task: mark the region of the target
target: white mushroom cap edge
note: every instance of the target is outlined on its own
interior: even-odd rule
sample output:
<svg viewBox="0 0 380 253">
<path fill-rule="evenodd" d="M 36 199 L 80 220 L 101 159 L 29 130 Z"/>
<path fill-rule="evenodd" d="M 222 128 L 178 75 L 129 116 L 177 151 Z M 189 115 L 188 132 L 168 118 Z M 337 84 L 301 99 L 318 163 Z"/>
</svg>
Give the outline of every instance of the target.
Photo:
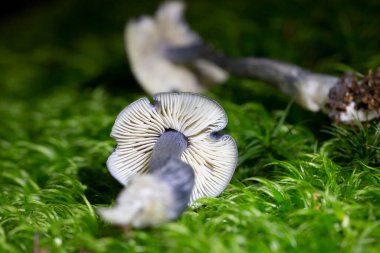
<svg viewBox="0 0 380 253">
<path fill-rule="evenodd" d="M 183 92 L 193 92 L 200 93 L 204 88 L 203 81 L 209 83 L 222 83 L 227 79 L 228 75 L 225 71 L 210 62 L 200 59 L 196 61 L 194 66 L 197 71 L 197 74 L 192 70 L 182 65 L 175 64 L 166 58 L 165 51 L 168 47 L 187 46 L 200 41 L 199 36 L 188 28 L 187 23 L 183 21 L 184 2 L 172 2 L 166 2 L 159 7 L 155 17 L 144 16 L 136 20 L 129 21 L 125 29 L 125 45 L 132 71 L 139 82 L 149 94 L 154 94 L 160 92 L 180 91 Z"/>
<path fill-rule="evenodd" d="M 136 175 L 147 173 L 151 155 L 154 145 L 162 133 L 169 128 L 182 133 L 188 138 L 189 145 L 180 158 L 194 169 L 195 177 L 195 183 L 190 200 L 192 202 L 205 196 L 215 197 L 219 195 L 228 184 L 234 172 L 237 161 L 237 148 L 234 139 L 228 135 L 217 136 L 217 132 L 225 128 L 228 120 L 225 112 L 218 103 L 204 96 L 191 93 L 160 93 L 154 96 L 154 105 L 146 98 L 142 98 L 129 105 L 118 115 L 110 135 L 116 140 L 118 145 L 107 161 L 107 165 L 110 172 L 120 183 L 127 185 L 129 180 Z"/>
</svg>

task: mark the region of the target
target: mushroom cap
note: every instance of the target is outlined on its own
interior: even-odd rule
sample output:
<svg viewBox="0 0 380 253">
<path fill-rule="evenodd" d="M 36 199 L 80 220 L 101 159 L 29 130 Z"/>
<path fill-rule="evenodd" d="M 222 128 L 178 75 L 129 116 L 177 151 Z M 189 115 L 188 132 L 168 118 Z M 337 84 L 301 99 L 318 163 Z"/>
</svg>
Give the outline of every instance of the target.
<svg viewBox="0 0 380 253">
<path fill-rule="evenodd" d="M 107 161 L 107 165 L 110 172 L 119 182 L 125 185 L 135 175 L 147 173 L 150 160 L 154 145 L 160 136 L 165 130 L 172 129 L 182 133 L 188 138 L 188 147 L 182 154 L 181 159 L 193 168 L 195 175 L 195 184 L 191 195 L 190 202 L 205 196 L 217 196 L 222 192 L 229 182 L 235 169 L 237 161 L 237 148 L 234 139 L 228 135 L 221 135 L 216 133 L 226 127 L 228 119 L 225 112 L 218 103 L 204 96 L 191 93 L 160 93 L 154 96 L 153 106 L 147 98 L 142 98 L 127 106 L 118 116 L 112 129 L 111 136 L 116 140 L 118 145 Z"/>
<path fill-rule="evenodd" d="M 200 39 L 198 35 L 189 29 L 183 18 L 184 3 L 180 2 L 166 2 L 160 6 L 156 13 L 155 17 L 144 16 L 136 20 L 129 21 L 125 30 L 125 42 L 132 71 L 143 88 L 150 94 L 154 94 L 160 92 L 180 91 L 185 92 L 200 92 L 204 89 L 202 81 L 210 83 L 220 83 L 225 81 L 228 76 L 227 73 L 215 65 L 202 59 L 196 61 L 192 69 L 182 65 L 172 63 L 165 55 L 165 51 L 170 47 L 187 46 L 195 43 L 199 43 Z"/>
</svg>

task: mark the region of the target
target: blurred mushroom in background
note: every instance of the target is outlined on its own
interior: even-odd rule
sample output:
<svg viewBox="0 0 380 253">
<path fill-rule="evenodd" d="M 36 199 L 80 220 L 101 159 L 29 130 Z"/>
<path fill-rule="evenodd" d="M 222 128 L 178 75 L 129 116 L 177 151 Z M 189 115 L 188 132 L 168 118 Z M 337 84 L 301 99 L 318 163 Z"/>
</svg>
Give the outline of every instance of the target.
<svg viewBox="0 0 380 253">
<path fill-rule="evenodd" d="M 184 2 L 164 2 L 158 9 L 154 17 L 145 16 L 129 21 L 125 29 L 125 45 L 130 65 L 133 73 L 138 81 L 146 92 L 152 95 L 156 93 L 177 91 L 186 92 L 201 92 L 210 85 L 217 83 L 222 83 L 228 78 L 228 74 L 220 68 L 204 59 L 197 59 L 189 66 L 185 64 L 175 64 L 166 57 L 166 52 L 168 48 L 186 46 L 201 42 L 200 37 L 188 27 L 186 23 L 183 19 Z"/>
<path fill-rule="evenodd" d="M 359 80 L 351 73 L 347 73 L 340 77 L 312 72 L 292 64 L 266 58 L 249 57 L 243 58 L 232 58 L 216 50 L 205 42 L 195 33 L 189 29 L 182 16 L 184 7 L 183 2 L 164 2 L 158 9 L 155 18 L 143 17 L 136 21 L 130 21 L 126 30 L 126 45 L 131 66 L 136 77 L 148 93 L 153 94 L 157 92 L 172 91 L 182 91 L 201 92 L 211 83 L 220 83 L 226 80 L 229 74 L 237 77 L 263 81 L 274 86 L 291 97 L 300 105 L 306 109 L 314 112 L 321 111 L 337 122 L 350 123 L 357 121 L 368 121 L 380 117 L 380 71 L 370 72 L 363 80 Z"/>
</svg>

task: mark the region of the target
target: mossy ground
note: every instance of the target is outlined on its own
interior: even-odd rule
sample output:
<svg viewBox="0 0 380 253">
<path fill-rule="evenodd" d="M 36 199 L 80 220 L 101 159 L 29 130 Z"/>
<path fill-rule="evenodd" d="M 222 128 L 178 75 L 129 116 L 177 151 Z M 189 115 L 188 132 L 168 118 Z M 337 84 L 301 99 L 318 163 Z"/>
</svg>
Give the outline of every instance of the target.
<svg viewBox="0 0 380 253">
<path fill-rule="evenodd" d="M 106 1 L 86 2 L 73 0 L 47 3 L 2 20 L 0 34 L 0 252 L 31 252 L 37 244 L 41 252 L 380 252 L 380 128 L 378 122 L 345 126 L 334 126 L 325 115 L 305 111 L 264 83 L 231 78 L 225 85 L 211 89 L 207 94 L 222 104 L 229 115 L 228 132 L 237 140 L 239 152 L 239 163 L 231 183 L 219 198 L 206 198 L 199 201 L 203 206 L 195 210 L 188 209 L 179 220 L 155 229 L 125 232 L 103 223 L 96 214 L 96 207 L 111 205 L 122 187 L 107 173 L 105 162 L 115 145 L 109 134 L 116 116 L 121 109 L 137 98 L 146 96 L 131 75 L 123 47 L 122 35 L 124 23 L 129 17 L 153 13 L 159 1 Z M 304 2 L 293 0 L 284 2 L 270 1 L 192 1 L 188 3 L 187 19 L 193 28 L 219 49 L 236 56 L 251 55 L 270 57 L 292 62 L 314 71 L 338 75 L 350 69 L 365 73 L 367 69 L 380 66 L 379 3 L 375 1 L 355 1 Z"/>
</svg>

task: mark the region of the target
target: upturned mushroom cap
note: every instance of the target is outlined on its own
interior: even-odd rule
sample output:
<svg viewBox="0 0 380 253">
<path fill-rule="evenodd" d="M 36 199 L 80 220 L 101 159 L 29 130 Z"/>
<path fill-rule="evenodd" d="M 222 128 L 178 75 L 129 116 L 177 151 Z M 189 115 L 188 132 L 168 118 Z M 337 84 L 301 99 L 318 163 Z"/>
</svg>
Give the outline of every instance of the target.
<svg viewBox="0 0 380 253">
<path fill-rule="evenodd" d="M 201 92 L 204 88 L 204 84 L 219 83 L 224 82 L 228 76 L 225 71 L 213 64 L 204 60 L 197 60 L 194 64 L 193 69 L 188 68 L 187 66 L 173 63 L 166 57 L 165 51 L 171 47 L 186 46 L 200 41 L 199 36 L 191 30 L 183 20 L 184 3 L 180 2 L 166 2 L 160 6 L 154 17 L 144 16 L 137 20 L 133 20 L 128 23 L 125 30 L 125 42 L 130 64 L 133 72 L 139 82 L 149 94 L 154 94 L 160 92 L 180 91 L 185 92 Z"/>
<path fill-rule="evenodd" d="M 205 196 L 217 196 L 222 192 L 229 182 L 235 169 L 237 160 L 237 149 L 234 139 L 228 135 L 220 135 L 216 133 L 223 129 L 227 123 L 226 113 L 218 103 L 206 97 L 191 93 L 161 93 L 154 96 L 153 106 L 147 98 L 142 98 L 129 105 L 118 116 L 111 132 L 111 136 L 116 139 L 118 145 L 107 161 L 107 165 L 110 172 L 120 183 L 126 185 L 133 176 L 147 172 L 153 148 L 160 135 L 169 128 L 184 134 L 188 140 L 188 146 L 180 158 L 194 169 L 195 176 L 195 183 L 191 197 L 190 202 Z"/>
</svg>

